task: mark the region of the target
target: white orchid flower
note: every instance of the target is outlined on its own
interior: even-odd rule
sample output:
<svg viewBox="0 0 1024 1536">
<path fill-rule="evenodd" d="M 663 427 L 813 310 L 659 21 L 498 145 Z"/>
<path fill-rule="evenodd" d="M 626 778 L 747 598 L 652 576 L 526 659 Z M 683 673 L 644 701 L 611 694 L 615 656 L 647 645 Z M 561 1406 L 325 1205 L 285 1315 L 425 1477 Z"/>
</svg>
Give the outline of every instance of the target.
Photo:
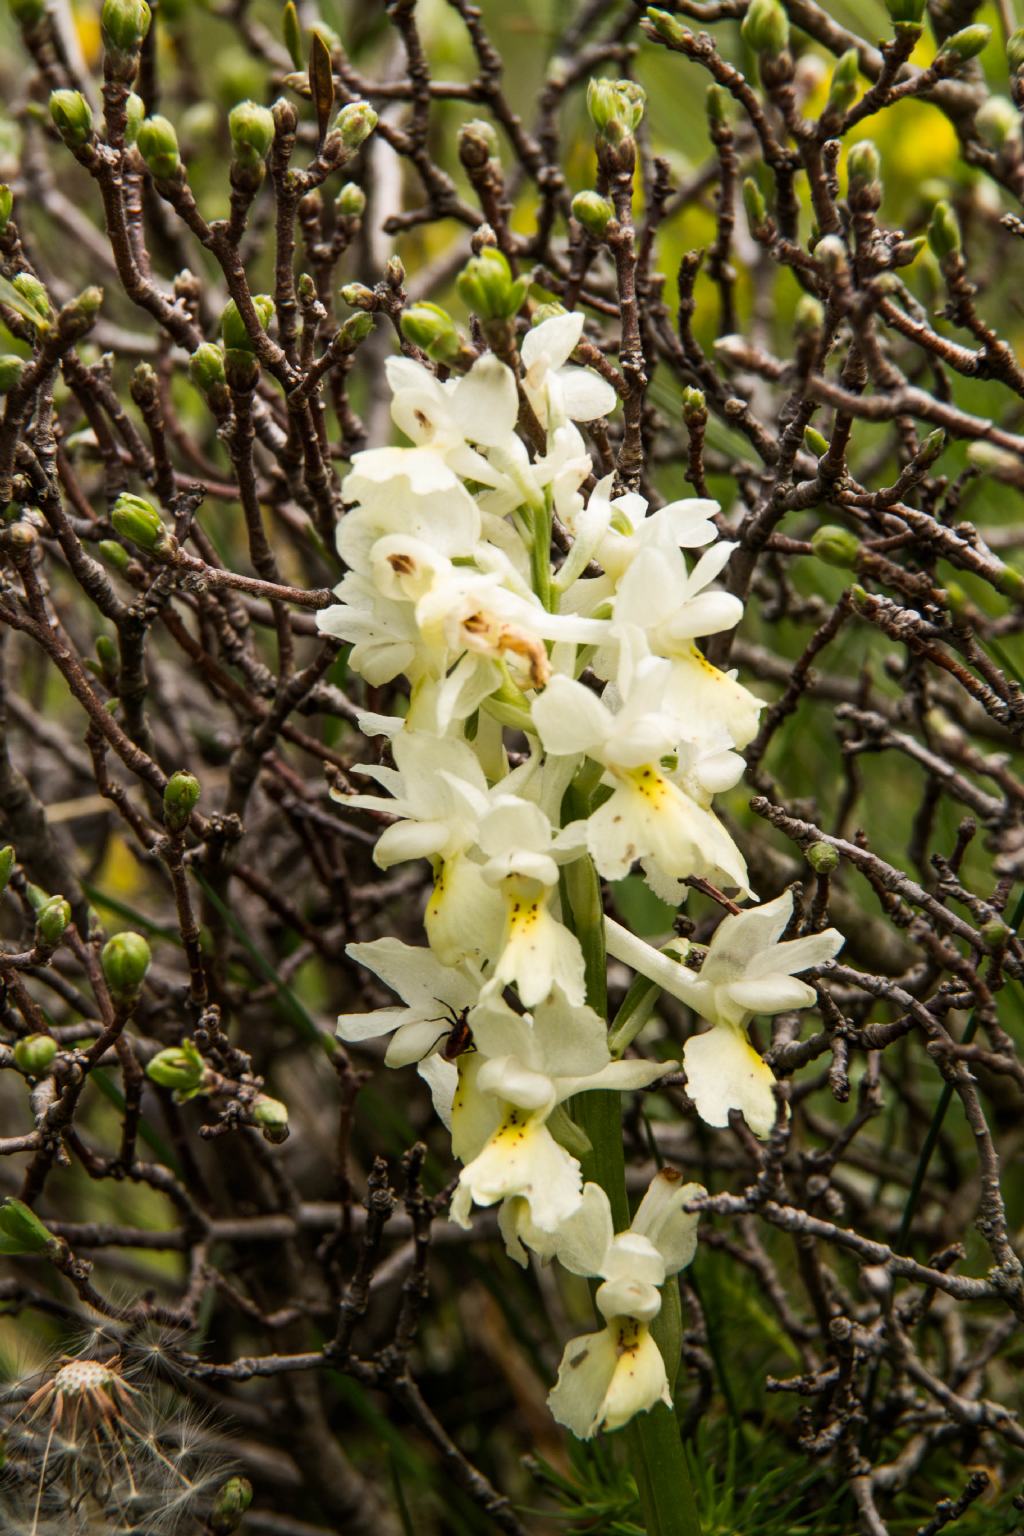
<svg viewBox="0 0 1024 1536">
<path fill-rule="evenodd" d="M 587 1006 L 573 1006 L 556 994 L 530 1014 L 518 1015 L 495 997 L 474 1011 L 473 1040 L 475 1051 L 458 1057 L 458 1083 L 452 1102 L 453 1151 L 464 1165 L 451 1206 L 451 1219 L 467 1228 L 473 1203 L 486 1207 L 517 1196 L 524 1201 L 531 1226 L 551 1234 L 580 1206 L 582 1179 L 579 1163 L 552 1135 L 547 1122 L 556 1106 L 578 1093 L 603 1089 L 628 1090 L 646 1087 L 672 1068 L 668 1063 L 611 1060 L 604 1022 Z"/>
<path fill-rule="evenodd" d="M 586 818 L 586 844 L 600 873 L 607 879 L 623 878 L 640 859 L 668 884 L 696 875 L 747 892 L 748 880 L 743 857 L 714 814 L 677 783 L 661 761 L 674 755 L 684 731 L 679 719 L 662 706 L 672 664 L 661 658 L 646 657 L 636 666 L 628 693 L 615 713 L 584 685 L 558 674 L 532 703 L 531 716 L 545 749 L 556 755 L 586 754 L 605 767 L 604 782 L 612 787 L 612 795 Z"/>
<path fill-rule="evenodd" d="M 521 355 L 524 372 L 523 387 L 541 425 L 556 426 L 566 420 L 589 421 L 608 415 L 617 405 L 617 396 L 613 386 L 590 368 L 566 365 L 582 336 L 585 317 L 579 312 L 555 315 L 536 326 L 523 339 Z"/>
<path fill-rule="evenodd" d="M 482 980 L 479 970 L 468 963 L 456 968 L 443 965 L 429 949 L 407 945 L 392 936 L 346 946 L 346 954 L 378 976 L 403 1002 L 404 1006 L 387 1006 L 367 1012 L 339 1015 L 336 1031 L 341 1039 L 356 1044 L 391 1034 L 385 1057 L 388 1067 L 398 1067 L 417 1062 L 443 1046 L 456 1026 L 477 1002 Z"/>
<path fill-rule="evenodd" d="M 514 986 L 524 1007 L 533 1008 L 558 987 L 572 1006 L 583 1005 L 585 991 L 584 958 L 578 939 L 558 918 L 553 909 L 559 864 L 580 855 L 582 840 L 562 835 L 556 839 L 549 818 L 539 805 L 511 794 L 496 794 L 479 822 L 478 843 L 485 860 L 482 870 L 483 880 L 500 891 L 504 906 L 504 928 L 485 994 L 500 993 L 505 986 Z"/>
<path fill-rule="evenodd" d="M 716 540 L 718 530 L 711 518 L 720 511 L 717 503 L 703 498 L 689 498 L 669 503 L 648 516 L 648 501 L 634 491 L 613 498 L 613 475 L 602 478 L 592 491 L 585 508 L 564 517 L 575 543 L 559 575 L 559 588 L 564 591 L 592 559 L 598 562 L 607 575 L 600 594 L 607 597 L 642 549 L 654 549 L 670 554 L 680 548 L 700 548 Z"/>
<path fill-rule="evenodd" d="M 393 500 L 460 490 L 459 476 L 501 491 L 510 489 L 506 476 L 494 469 L 485 456 L 468 445 L 473 442 L 487 448 L 516 443 L 515 426 L 518 413 L 518 398 L 513 373 L 492 353 L 483 354 L 464 377 L 443 384 L 418 363 L 403 357 L 389 358 L 384 366 L 393 392 L 392 417 L 414 446 L 374 448 L 355 455 L 342 489 L 347 502 L 364 502 L 383 496 Z"/>
<path fill-rule="evenodd" d="M 547 1399 L 554 1417 L 580 1438 L 589 1438 L 603 1428 L 612 1430 L 660 1401 L 672 1405 L 664 1361 L 648 1330 L 661 1305 L 660 1289 L 667 1277 L 690 1263 L 696 1250 L 699 1215 L 685 1212 L 686 1203 L 707 1192 L 698 1184 L 682 1184 L 679 1171 L 666 1167 L 655 1176 L 628 1230 L 615 1234 L 607 1195 L 598 1185 L 587 1183 L 580 1209 L 565 1221 L 551 1241 L 560 1264 L 571 1272 L 601 1279 L 594 1301 L 606 1324 L 602 1331 L 571 1340 L 564 1351 L 556 1385 Z"/>
<path fill-rule="evenodd" d="M 488 787 L 480 762 L 467 742 L 451 737 L 437 737 L 416 730 L 403 730 L 392 737 L 391 749 L 396 767 L 366 765 L 359 770 L 387 790 L 389 794 L 335 794 L 335 798 L 353 807 L 376 811 L 398 818 L 378 837 L 373 860 L 383 869 L 412 859 L 429 858 L 434 864 L 435 880 L 424 918 L 428 940 L 441 962 L 451 966 L 469 957 L 492 954 L 505 925 L 505 905 L 500 895 L 484 880 L 481 865 L 472 855 L 477 842 L 479 817 L 488 804 Z"/>
<path fill-rule="evenodd" d="M 834 927 L 787 942 L 778 942 L 792 914 L 793 896 L 789 890 L 775 900 L 724 918 L 716 929 L 698 972 L 648 945 L 609 918 L 605 920 L 607 951 L 685 1003 L 713 1026 L 710 1031 L 689 1037 L 683 1055 L 688 1091 L 702 1119 L 711 1126 L 725 1127 L 732 1108 L 740 1111 L 755 1134 L 767 1137 L 774 1123 L 776 1109 L 771 1070 L 748 1041 L 747 1026 L 754 1014 L 771 1014 L 813 1006 L 816 991 L 797 974 L 833 959 L 845 941 Z"/>
<path fill-rule="evenodd" d="M 613 1318 L 603 1330 L 576 1338 L 566 1346 L 555 1385 L 547 1400 L 553 1417 L 580 1439 L 589 1439 L 602 1430 L 610 1432 L 619 1429 L 660 1402 L 671 1408 L 672 1399 L 663 1358 L 647 1324 L 629 1317 Z"/>
</svg>

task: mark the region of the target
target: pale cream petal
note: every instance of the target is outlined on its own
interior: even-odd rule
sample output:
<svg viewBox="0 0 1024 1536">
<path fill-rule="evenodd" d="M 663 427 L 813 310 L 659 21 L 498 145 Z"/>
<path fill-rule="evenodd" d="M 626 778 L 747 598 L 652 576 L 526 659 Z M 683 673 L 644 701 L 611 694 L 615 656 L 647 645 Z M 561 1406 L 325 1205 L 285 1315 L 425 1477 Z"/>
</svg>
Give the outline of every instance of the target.
<svg viewBox="0 0 1024 1536">
<path fill-rule="evenodd" d="M 775 1122 L 776 1104 L 773 1089 L 774 1078 L 771 1070 L 749 1043 L 743 1033 L 728 1025 L 717 1025 L 708 1032 L 691 1037 L 684 1046 L 683 1063 L 687 1078 L 687 1091 L 703 1121 L 714 1127 L 727 1127 L 730 1110 L 739 1110 L 756 1136 L 767 1138 Z"/>
</svg>

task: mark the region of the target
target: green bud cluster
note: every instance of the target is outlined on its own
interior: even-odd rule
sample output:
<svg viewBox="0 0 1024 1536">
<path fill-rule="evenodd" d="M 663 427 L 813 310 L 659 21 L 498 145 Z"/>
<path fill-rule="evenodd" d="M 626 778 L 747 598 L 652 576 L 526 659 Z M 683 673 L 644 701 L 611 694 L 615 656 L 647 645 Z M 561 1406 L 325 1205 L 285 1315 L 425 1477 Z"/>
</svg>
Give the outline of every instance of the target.
<svg viewBox="0 0 1024 1536">
<path fill-rule="evenodd" d="M 813 532 L 811 543 L 814 554 L 828 564 L 839 568 L 852 569 L 856 567 L 860 552 L 860 544 L 855 534 L 848 530 L 836 525 L 824 525 Z"/>
<path fill-rule="evenodd" d="M 146 1076 L 160 1086 L 173 1090 L 176 1102 L 186 1102 L 203 1091 L 207 1070 L 205 1062 L 192 1040 L 186 1037 L 179 1046 L 169 1047 L 157 1053 L 146 1066 Z"/>
<path fill-rule="evenodd" d="M 757 54 L 772 56 L 780 54 L 788 48 L 790 33 L 788 18 L 779 0 L 751 0 L 741 27 L 741 34 L 745 43 Z"/>
<path fill-rule="evenodd" d="M 31 1077 L 39 1077 L 45 1075 L 55 1059 L 58 1049 L 57 1041 L 50 1035 L 43 1033 L 35 1033 L 17 1040 L 13 1048 L 15 1067 L 25 1075 Z"/>
<path fill-rule="evenodd" d="M 113 78 L 130 80 L 135 73 L 142 45 L 148 33 L 151 21 L 150 7 L 145 0 L 104 0 L 101 13 L 101 31 L 105 60 L 105 69 Z"/>
<path fill-rule="evenodd" d="M 173 535 L 168 531 L 155 508 L 144 498 L 125 492 L 118 497 L 111 511 L 111 522 L 116 532 L 130 542 L 158 557 L 167 558 L 175 552 L 177 545 Z"/>
<path fill-rule="evenodd" d="M 288 1113 L 287 1106 L 282 1102 L 261 1093 L 252 1103 L 252 1119 L 254 1124 L 260 1128 L 265 1140 L 278 1145 L 286 1140 L 289 1134 Z"/>
<path fill-rule="evenodd" d="M 227 304 L 222 314 L 221 329 L 224 345 L 228 352 L 244 353 L 254 355 L 255 345 L 235 302 L 232 298 Z M 253 295 L 252 302 L 261 326 L 265 331 L 275 312 L 274 300 L 267 294 Z"/>
<path fill-rule="evenodd" d="M 25 360 L 14 354 L 0 354 L 0 396 L 5 395 L 15 389 L 20 381 L 26 366 Z"/>
<path fill-rule="evenodd" d="M 632 137 L 644 114 L 646 94 L 641 86 L 630 80 L 613 80 L 606 78 L 593 78 L 588 82 L 587 107 L 599 139 L 615 146 Z"/>
<path fill-rule="evenodd" d="M 360 186 L 352 181 L 344 184 L 336 196 L 334 206 L 338 218 L 354 219 L 361 218 L 365 211 L 366 205 L 366 194 Z"/>
<path fill-rule="evenodd" d="M 514 279 L 506 256 L 495 247 L 487 247 L 477 256 L 471 258 L 456 280 L 457 290 L 464 303 L 483 321 L 508 321 L 516 315 L 525 300 L 529 285 L 527 278 Z"/>
<path fill-rule="evenodd" d="M 452 317 L 442 307 L 430 302 L 423 301 L 403 311 L 400 318 L 401 331 L 406 340 L 418 347 L 434 360 L 443 363 L 451 362 L 457 357 L 462 347 L 462 342 Z M 372 316 L 366 315 L 357 317 L 372 321 Z"/>
<path fill-rule="evenodd" d="M 832 844 L 822 841 L 809 845 L 805 850 L 805 857 L 808 863 L 815 872 L 820 875 L 827 875 L 833 873 L 840 863 L 840 856 L 838 851 Z"/>
<path fill-rule="evenodd" d="M 378 114 L 366 101 L 356 101 L 346 105 L 338 113 L 333 126 L 334 131 L 338 133 L 345 148 L 353 153 L 372 133 L 377 126 Z"/>
<path fill-rule="evenodd" d="M 602 239 L 614 215 L 614 211 L 611 202 L 594 191 L 585 190 L 576 194 L 572 200 L 571 209 L 573 216 L 582 227 L 595 239 Z"/>
<path fill-rule="evenodd" d="M 64 142 L 71 148 L 79 148 L 90 140 L 93 130 L 93 114 L 88 102 L 82 92 L 69 89 L 58 89 L 50 93 L 49 104 L 51 117 Z"/>
<path fill-rule="evenodd" d="M 271 110 L 250 100 L 241 102 L 232 108 L 228 120 L 233 153 L 239 164 L 249 169 L 260 167 L 269 153 L 275 138 L 275 121 Z"/>
<path fill-rule="evenodd" d="M 939 52 L 940 56 L 962 63 L 974 58 L 986 48 L 991 39 L 991 28 L 985 24 L 975 23 L 959 30 L 944 41 Z"/>
<path fill-rule="evenodd" d="M 944 261 L 959 253 L 961 249 L 961 235 L 959 223 L 955 213 L 948 201 L 937 202 L 933 210 L 927 232 L 928 242 L 933 253 L 940 262 Z"/>
<path fill-rule="evenodd" d="M 131 1004 L 136 1000 L 140 992 L 151 962 L 150 946 L 143 936 L 133 931 L 126 931 L 113 936 L 103 947 L 100 958 L 102 972 L 112 998 L 116 1003 Z"/>
<path fill-rule="evenodd" d="M 226 388 L 226 378 L 223 348 L 213 343 L 201 343 L 191 357 L 189 365 L 189 373 L 193 382 L 201 392 L 208 395 L 219 388 Z"/>
<path fill-rule="evenodd" d="M 840 56 L 836 64 L 831 78 L 828 101 L 830 107 L 839 112 L 845 112 L 852 106 L 858 94 L 859 56 L 856 48 L 851 48 Z"/>
<path fill-rule="evenodd" d="M 47 949 L 54 949 L 60 942 L 72 916 L 70 905 L 61 895 L 53 895 L 36 910 L 36 924 L 35 937 L 37 946 Z"/>
<path fill-rule="evenodd" d="M 163 793 L 163 813 L 165 828 L 176 836 L 185 830 L 200 798 L 201 788 L 198 778 L 186 770 L 177 770 L 168 780 Z"/>
<path fill-rule="evenodd" d="M 145 119 L 138 128 L 136 146 L 148 170 L 157 181 L 169 181 L 175 179 L 182 165 L 176 131 L 173 124 L 164 116 L 155 115 Z"/>
</svg>

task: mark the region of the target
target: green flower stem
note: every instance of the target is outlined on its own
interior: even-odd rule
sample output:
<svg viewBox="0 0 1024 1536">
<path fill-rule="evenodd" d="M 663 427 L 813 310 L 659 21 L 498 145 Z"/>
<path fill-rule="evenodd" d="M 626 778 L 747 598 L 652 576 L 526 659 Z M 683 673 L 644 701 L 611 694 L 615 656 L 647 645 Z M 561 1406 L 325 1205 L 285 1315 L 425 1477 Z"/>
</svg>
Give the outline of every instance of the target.
<svg viewBox="0 0 1024 1536">
<path fill-rule="evenodd" d="M 693 1489 L 674 1411 L 661 1404 L 629 1423 L 625 1431 L 630 1467 L 638 1488 L 648 1536 L 700 1536 L 700 1525 Z M 573 1115 L 590 1140 L 593 1150 L 583 1161 L 584 1177 L 600 1184 L 608 1194 L 615 1230 L 623 1230 L 630 1222 L 621 1129 L 621 1101 L 618 1093 L 597 1091 L 581 1095 L 572 1104 Z M 588 1003 L 607 1018 L 607 966 L 599 880 L 591 860 L 583 857 L 562 870 L 563 915 L 578 937 L 584 954 Z M 678 1367 L 681 1321 L 678 1288 L 672 1283 L 662 1290 L 662 1311 L 651 1330 L 664 1355 L 671 1382 Z M 571 815 L 585 814 L 585 807 L 575 805 L 572 790 L 568 791 L 565 808 Z"/>
<path fill-rule="evenodd" d="M 553 519 L 549 490 L 543 503 L 535 502 L 530 506 L 532 539 L 530 545 L 531 571 L 534 589 L 545 609 L 553 612 L 556 607 L 552 585 L 552 575 L 550 555 Z"/>
</svg>

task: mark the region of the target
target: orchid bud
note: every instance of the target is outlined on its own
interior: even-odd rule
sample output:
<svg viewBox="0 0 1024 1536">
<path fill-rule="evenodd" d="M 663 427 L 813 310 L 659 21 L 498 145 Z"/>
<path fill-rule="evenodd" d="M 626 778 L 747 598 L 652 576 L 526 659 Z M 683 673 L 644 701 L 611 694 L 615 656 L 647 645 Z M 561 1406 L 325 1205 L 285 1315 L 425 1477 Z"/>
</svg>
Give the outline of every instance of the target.
<svg viewBox="0 0 1024 1536">
<path fill-rule="evenodd" d="M 160 1051 L 150 1060 L 145 1069 L 147 1077 L 159 1086 L 173 1090 L 178 1102 L 185 1102 L 201 1091 L 206 1073 L 205 1062 L 191 1039 L 185 1038 L 179 1046 L 170 1047 Z"/>
<path fill-rule="evenodd" d="M 855 569 L 860 550 L 859 541 L 851 531 L 835 525 L 823 525 L 814 532 L 811 539 L 812 548 L 815 555 L 828 564 L 841 568 Z"/>
<path fill-rule="evenodd" d="M 959 222 L 953 208 L 947 200 L 937 202 L 933 210 L 927 233 L 928 241 L 932 251 L 937 258 L 941 262 L 960 252 L 962 243 Z"/>
<path fill-rule="evenodd" d="M 469 308 L 483 320 L 509 320 L 517 313 L 525 299 L 529 285 L 525 278 L 513 279 L 508 261 L 504 253 L 494 247 L 487 247 L 477 256 L 471 258 L 457 278 L 456 285 L 460 296 Z"/>
<path fill-rule="evenodd" d="M 11 844 L 0 848 L 0 895 L 5 891 L 10 879 L 16 860 L 15 849 Z"/>
<path fill-rule="evenodd" d="M 65 144 L 72 148 L 81 147 L 91 138 L 93 126 L 93 114 L 86 98 L 79 90 L 59 89 L 51 92 L 49 103 L 51 117 Z"/>
<path fill-rule="evenodd" d="M 939 56 L 951 56 L 959 62 L 966 62 L 980 54 L 986 47 L 991 39 L 991 28 L 981 22 L 964 27 L 945 39 L 939 51 Z"/>
<path fill-rule="evenodd" d="M 785 12 L 778 0 L 751 0 L 741 27 L 741 37 L 756 54 L 777 55 L 785 50 L 789 43 L 789 22 Z"/>
<path fill-rule="evenodd" d="M 805 858 L 815 872 L 820 875 L 829 875 L 839 866 L 840 856 L 837 849 L 831 844 L 823 841 L 812 843 L 805 851 Z"/>
<path fill-rule="evenodd" d="M 13 209 L 13 191 L 7 183 L 0 183 L 0 235 L 5 232 L 10 220 Z"/>
<path fill-rule="evenodd" d="M 1012 32 L 1007 40 L 1006 51 L 1008 66 L 1012 75 L 1016 75 L 1024 66 L 1024 27 Z"/>
<path fill-rule="evenodd" d="M 138 997 L 151 962 L 150 946 L 143 936 L 133 931 L 126 931 L 113 936 L 103 947 L 100 958 L 102 971 L 112 998 L 119 1003 L 132 1003 Z"/>
<path fill-rule="evenodd" d="M 201 343 L 191 357 L 189 365 L 189 373 L 193 382 L 202 393 L 208 394 L 216 388 L 225 386 L 226 382 L 223 350 L 218 345 L 211 343 Z"/>
<path fill-rule="evenodd" d="M 51 1251 L 57 1246 L 57 1241 L 44 1224 L 25 1203 L 9 1196 L 0 1205 L 0 1254 L 15 1256 Z"/>
<path fill-rule="evenodd" d="M 36 913 L 36 943 L 47 948 L 53 948 L 58 945 L 71 919 L 71 909 L 69 904 L 61 895 L 53 895 Z"/>
<path fill-rule="evenodd" d="M 992 918 L 984 923 L 979 931 L 986 949 L 991 952 L 1004 949 L 1013 935 L 1013 930 L 999 918 Z"/>
<path fill-rule="evenodd" d="M 829 106 L 838 111 L 844 112 L 852 105 L 858 94 L 859 56 L 855 48 L 850 48 L 840 56 L 833 71 L 828 98 Z"/>
<path fill-rule="evenodd" d="M 163 793 L 163 811 L 165 827 L 173 834 L 178 834 L 185 829 L 201 795 L 201 787 L 197 778 L 186 770 L 178 770 L 168 780 Z"/>
<path fill-rule="evenodd" d="M 366 194 L 360 186 L 352 181 L 343 185 L 336 197 L 334 207 L 339 218 L 360 218 L 364 214 L 366 206 Z"/>
<path fill-rule="evenodd" d="M 571 207 L 572 215 L 583 228 L 595 239 L 602 239 L 614 215 L 614 211 L 611 202 L 594 191 L 584 189 L 573 197 Z"/>
<path fill-rule="evenodd" d="M 260 165 L 269 153 L 275 138 L 275 123 L 272 111 L 251 101 L 244 101 L 234 106 L 229 114 L 228 122 L 233 151 L 239 162 L 250 167 Z"/>
<path fill-rule="evenodd" d="M 828 441 L 820 431 L 808 424 L 804 429 L 803 436 L 804 445 L 815 457 L 820 459 L 828 451 L 829 445 Z"/>
<path fill-rule="evenodd" d="M 44 1033 L 35 1033 L 17 1040 L 13 1048 L 14 1065 L 25 1075 L 31 1077 L 40 1077 L 48 1071 L 58 1051 L 57 1042 L 52 1036 Z"/>
<path fill-rule="evenodd" d="M 232 298 L 227 304 L 222 314 L 221 329 L 225 347 L 232 351 L 253 353 L 255 349 L 254 343 L 235 302 Z M 260 323 L 265 331 L 274 314 L 276 307 L 272 298 L 265 294 L 253 295 L 252 303 Z"/>
<path fill-rule="evenodd" d="M 285 1104 L 264 1094 L 259 1094 L 252 1103 L 252 1122 L 260 1128 L 265 1139 L 277 1145 L 287 1139 L 289 1132 L 287 1108 Z"/>
<path fill-rule="evenodd" d="M 435 304 L 423 301 L 403 311 L 400 318 L 400 328 L 405 339 L 425 352 L 434 360 L 443 362 L 456 357 L 461 347 L 461 341 L 454 322 L 446 310 Z"/>
<path fill-rule="evenodd" d="M 378 115 L 366 101 L 357 101 L 348 104 L 338 112 L 333 129 L 340 134 L 344 146 L 350 151 L 356 151 L 373 132 L 377 125 Z"/>
<path fill-rule="evenodd" d="M 125 492 L 118 497 L 111 511 L 110 518 L 115 531 L 130 542 L 151 553 L 161 556 L 172 553 L 176 542 L 165 527 L 156 509 L 144 498 Z"/>
<path fill-rule="evenodd" d="M 209 1527 L 215 1536 L 230 1536 L 238 1527 L 253 1498 L 253 1489 L 249 1479 L 235 1475 L 223 1484 L 214 1498 L 209 1519 Z"/>
<path fill-rule="evenodd" d="M 26 366 L 25 360 L 13 354 L 1 354 L 0 359 L 0 396 L 8 394 L 17 387 Z"/>
</svg>

